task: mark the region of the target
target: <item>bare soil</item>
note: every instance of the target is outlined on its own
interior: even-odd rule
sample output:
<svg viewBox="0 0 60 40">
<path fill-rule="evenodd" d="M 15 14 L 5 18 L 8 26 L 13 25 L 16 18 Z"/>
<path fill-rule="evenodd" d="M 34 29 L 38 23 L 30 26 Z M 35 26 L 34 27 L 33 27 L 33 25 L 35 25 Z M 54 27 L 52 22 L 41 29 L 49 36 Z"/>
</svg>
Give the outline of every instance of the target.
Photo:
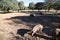
<svg viewBox="0 0 60 40">
<path fill-rule="evenodd" d="M 40 40 L 41 39 L 41 40 L 49 39 L 49 37 L 43 35 L 41 36 L 40 34 L 35 34 L 32 38 L 31 34 L 29 33 L 29 34 L 27 34 L 28 31 L 31 31 L 33 27 L 37 24 L 42 24 L 44 26 L 43 32 L 45 32 L 48 36 L 51 36 L 51 33 L 49 33 L 51 29 L 55 28 L 55 26 L 58 26 L 60 24 L 60 21 L 59 20 L 60 20 L 59 14 L 58 16 L 55 16 L 53 17 L 53 15 L 51 17 L 50 16 L 36 16 L 32 18 L 29 17 L 30 14 L 27 14 L 27 13 L 7 13 L 7 14 L 0 14 L 0 33 L 3 33 L 2 36 L 5 36 L 3 37 L 3 40 L 19 40 L 20 39 L 20 40 L 23 40 L 26 39 L 27 40 L 27 39 L 29 40 L 32 39 L 32 40 L 34 39 L 34 40 Z M 59 19 L 59 20 L 58 20 Z M 1 39 L 2 39 L 2 38 Z"/>
</svg>

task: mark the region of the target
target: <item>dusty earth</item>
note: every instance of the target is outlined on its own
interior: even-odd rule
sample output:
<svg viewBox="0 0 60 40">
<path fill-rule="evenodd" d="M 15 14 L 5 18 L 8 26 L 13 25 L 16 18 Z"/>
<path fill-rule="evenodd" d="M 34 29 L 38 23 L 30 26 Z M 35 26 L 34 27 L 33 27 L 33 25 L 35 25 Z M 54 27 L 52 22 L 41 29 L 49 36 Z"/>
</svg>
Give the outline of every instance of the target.
<svg viewBox="0 0 60 40">
<path fill-rule="evenodd" d="M 0 14 L 0 31 L 2 35 L 4 38 L 2 39 L 7 40 L 11 40 L 9 38 L 10 36 L 11 38 L 10 33 L 13 33 L 15 35 L 17 31 L 17 29 L 23 28 L 24 27 L 28 27 L 26 25 L 20 24 L 16 24 L 11 21 L 13 20 L 4 20 L 15 16 L 28 16 L 30 14 L 20 13 L 8 13 L 6 14 Z M 11 23 L 13 25 L 8 24 Z"/>
<path fill-rule="evenodd" d="M 48 17 L 48 16 L 46 17 L 45 16 L 43 17 L 43 16 L 36 16 L 34 18 L 31 18 L 29 17 L 30 14 L 27 14 L 27 13 L 7 13 L 7 14 L 0 14 L 0 36 L 2 37 L 0 38 L 1 40 L 30 40 L 31 38 L 33 38 L 32 40 L 40 40 L 41 39 L 42 40 L 48 39 L 50 37 L 42 36 L 40 37 L 40 35 L 38 35 L 37 34 L 34 36 L 32 37 L 31 34 L 25 34 L 23 35 L 24 32 L 22 32 L 22 31 L 31 31 L 32 28 L 33 28 L 33 26 L 35 26 L 35 25 L 40 23 L 43 24 L 44 27 L 46 28 L 43 30 L 43 32 L 46 32 L 47 35 L 52 35 L 50 33 L 47 33 L 47 32 L 49 32 L 48 30 L 50 30 L 55 27 L 56 25 L 59 25 L 60 23 L 59 23 L 60 21 L 58 21 L 58 18 L 60 20 L 60 17 L 59 16 L 56 16 L 56 17 L 50 17 L 50 16 Z M 24 39 L 24 38 L 27 38 L 27 39 Z M 46 29 L 49 28 L 49 29 Z M 41 17 L 39 18 L 39 17 Z M 38 20 L 36 21 L 36 20 Z M 47 30 L 45 31 L 45 30 Z M 22 37 L 20 38 L 20 37 Z M 53 26 L 53 27 L 52 27 Z M 20 31 L 21 31 L 21 32 Z M 19 33 L 20 33 L 20 34 Z M 23 35 L 23 36 L 22 35 Z M 30 38 L 30 39 L 29 38 Z"/>
</svg>

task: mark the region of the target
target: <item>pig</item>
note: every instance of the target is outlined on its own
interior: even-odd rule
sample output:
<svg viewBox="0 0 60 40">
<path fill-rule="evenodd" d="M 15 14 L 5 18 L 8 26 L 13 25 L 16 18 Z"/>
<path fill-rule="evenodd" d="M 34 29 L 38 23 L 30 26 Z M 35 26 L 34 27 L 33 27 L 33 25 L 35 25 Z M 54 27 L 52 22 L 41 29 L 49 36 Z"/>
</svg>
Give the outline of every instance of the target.
<svg viewBox="0 0 60 40">
<path fill-rule="evenodd" d="M 34 26 L 32 30 L 32 36 L 37 32 L 42 33 L 40 34 L 45 34 L 41 31 L 43 30 L 43 25 L 39 24 L 35 26 Z"/>
</svg>

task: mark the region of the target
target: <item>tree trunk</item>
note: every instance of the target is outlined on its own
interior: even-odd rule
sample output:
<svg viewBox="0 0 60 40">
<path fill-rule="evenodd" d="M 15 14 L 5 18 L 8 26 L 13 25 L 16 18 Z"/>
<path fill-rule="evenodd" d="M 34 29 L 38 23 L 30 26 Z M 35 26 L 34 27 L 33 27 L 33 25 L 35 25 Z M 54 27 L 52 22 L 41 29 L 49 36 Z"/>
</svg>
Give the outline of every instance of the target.
<svg viewBox="0 0 60 40">
<path fill-rule="evenodd" d="M 48 11 L 49 13 L 49 8 Z"/>
<path fill-rule="evenodd" d="M 48 8 L 48 13 L 50 9 L 51 8 Z"/>
<path fill-rule="evenodd" d="M 50 8 L 49 6 L 48 9 L 48 13 L 50 9 Z"/>
<path fill-rule="evenodd" d="M 56 14 L 58 11 L 59 10 L 56 10 Z"/>
<path fill-rule="evenodd" d="M 45 12 L 46 14 L 46 10 L 45 8 Z"/>
</svg>

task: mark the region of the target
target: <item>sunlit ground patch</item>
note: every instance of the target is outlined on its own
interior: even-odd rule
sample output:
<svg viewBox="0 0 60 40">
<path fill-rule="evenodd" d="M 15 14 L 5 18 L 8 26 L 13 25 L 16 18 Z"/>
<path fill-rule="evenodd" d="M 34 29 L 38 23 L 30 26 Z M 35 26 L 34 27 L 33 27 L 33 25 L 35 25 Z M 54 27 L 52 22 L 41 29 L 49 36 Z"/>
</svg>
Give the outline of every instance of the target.
<svg viewBox="0 0 60 40">
<path fill-rule="evenodd" d="M 4 40 L 4 32 L 0 31 L 0 40 Z"/>
</svg>

